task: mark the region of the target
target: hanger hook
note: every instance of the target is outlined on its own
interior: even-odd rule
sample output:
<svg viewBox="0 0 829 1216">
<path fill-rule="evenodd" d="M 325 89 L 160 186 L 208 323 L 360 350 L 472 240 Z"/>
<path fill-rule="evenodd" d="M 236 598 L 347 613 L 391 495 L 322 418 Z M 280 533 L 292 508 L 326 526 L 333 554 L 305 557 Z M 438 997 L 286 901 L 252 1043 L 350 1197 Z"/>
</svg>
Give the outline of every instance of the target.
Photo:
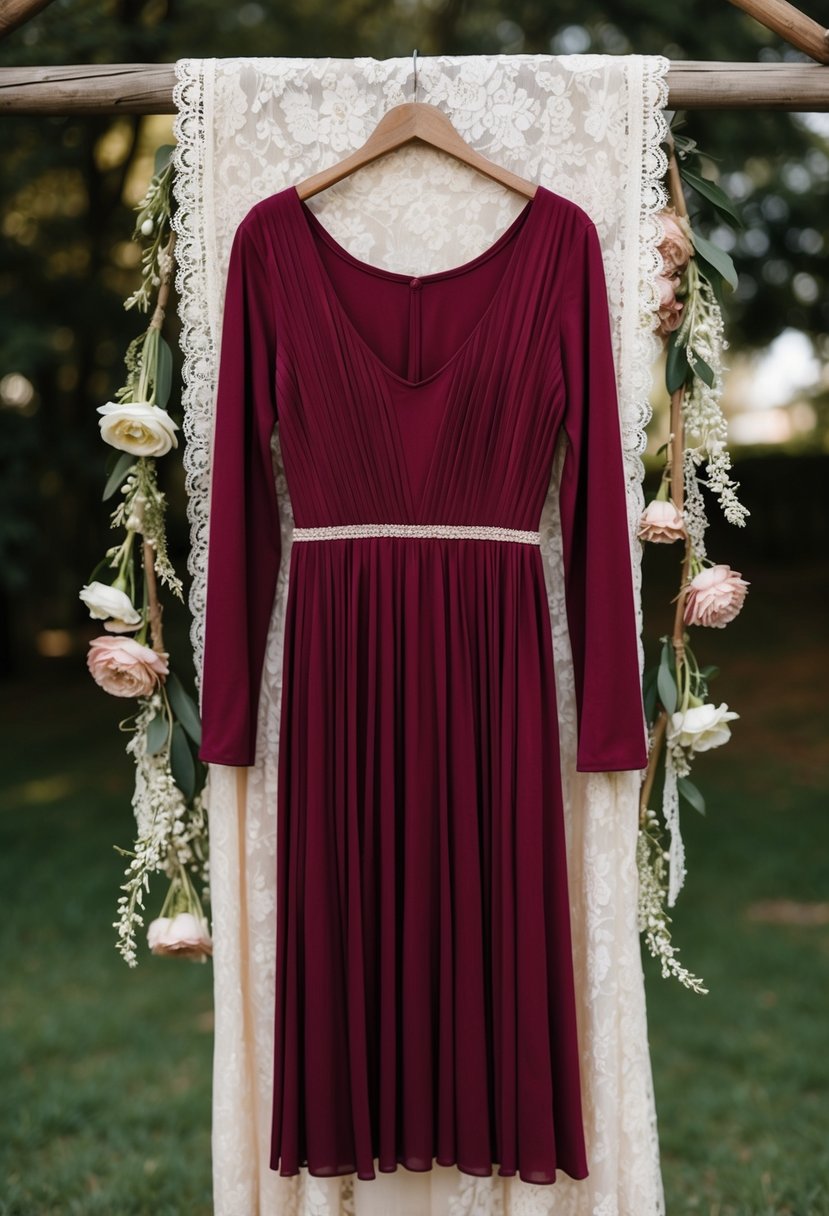
<svg viewBox="0 0 829 1216">
<path fill-rule="evenodd" d="M 414 92 L 414 102 L 417 102 L 417 49 L 413 49 L 413 64 Z"/>
</svg>

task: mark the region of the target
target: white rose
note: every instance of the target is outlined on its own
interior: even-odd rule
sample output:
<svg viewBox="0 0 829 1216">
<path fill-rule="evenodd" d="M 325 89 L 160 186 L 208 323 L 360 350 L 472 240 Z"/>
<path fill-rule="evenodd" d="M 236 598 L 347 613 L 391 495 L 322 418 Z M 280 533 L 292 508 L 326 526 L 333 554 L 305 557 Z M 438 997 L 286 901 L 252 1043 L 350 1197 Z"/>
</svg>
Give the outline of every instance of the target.
<svg viewBox="0 0 829 1216">
<path fill-rule="evenodd" d="M 96 410 L 104 416 L 99 420 L 102 438 L 113 447 L 143 457 L 155 457 L 163 455 L 178 444 L 175 432 L 179 426 L 166 411 L 155 405 L 144 402 L 129 402 L 121 403 L 109 402 Z"/>
<path fill-rule="evenodd" d="M 109 621 L 106 628 L 113 632 L 129 632 L 141 623 L 142 617 L 135 609 L 128 595 L 123 591 L 104 583 L 95 581 L 83 587 L 78 596 L 86 604 L 93 619 Z"/>
<path fill-rule="evenodd" d="M 668 734 L 669 740 L 695 752 L 705 751 L 726 743 L 731 736 L 731 732 L 727 722 L 739 718 L 739 714 L 730 710 L 724 702 L 718 706 L 706 704 L 690 707 L 685 713 L 679 712 L 672 714 Z"/>
</svg>

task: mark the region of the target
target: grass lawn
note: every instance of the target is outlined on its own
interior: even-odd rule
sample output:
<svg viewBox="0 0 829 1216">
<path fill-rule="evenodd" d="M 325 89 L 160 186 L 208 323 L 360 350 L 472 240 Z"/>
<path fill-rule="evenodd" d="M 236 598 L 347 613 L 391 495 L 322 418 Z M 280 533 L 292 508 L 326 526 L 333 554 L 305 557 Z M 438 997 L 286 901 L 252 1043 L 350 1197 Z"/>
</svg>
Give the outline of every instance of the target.
<svg viewBox="0 0 829 1216">
<path fill-rule="evenodd" d="M 689 874 L 674 913 L 674 932 L 686 965 L 705 979 L 711 993 L 700 997 L 661 977 L 646 957 L 650 1030 L 668 1216 L 822 1216 L 829 1213 L 829 1059 L 826 1010 L 829 976 L 826 793 L 821 751 L 826 737 L 827 640 L 821 614 L 826 582 L 816 571 L 790 571 L 779 582 L 772 572 L 743 570 L 753 585 L 743 616 L 726 631 L 696 631 L 699 660 L 722 663 L 723 673 L 711 692 L 741 712 L 730 746 L 699 759 L 695 779 L 707 797 L 707 816 L 682 808 Z M 0 1216 L 207 1216 L 210 1210 L 211 967 L 143 956 L 137 971 L 129 970 L 114 949 L 115 908 L 123 861 L 111 845 L 131 843 L 130 768 L 116 724 L 130 709 L 99 692 L 83 674 L 82 659 L 51 681 L 4 689 L 6 759 L 0 791 L 0 945 L 3 980 L 0 1025 Z M 648 637 L 666 629 L 670 592 L 648 595 Z"/>
</svg>

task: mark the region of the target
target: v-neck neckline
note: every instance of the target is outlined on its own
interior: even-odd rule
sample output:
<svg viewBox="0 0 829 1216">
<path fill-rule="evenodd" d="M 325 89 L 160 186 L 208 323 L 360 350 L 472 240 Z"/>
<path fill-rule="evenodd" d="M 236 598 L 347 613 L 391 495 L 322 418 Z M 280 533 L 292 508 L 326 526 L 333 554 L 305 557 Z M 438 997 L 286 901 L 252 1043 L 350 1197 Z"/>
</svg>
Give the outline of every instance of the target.
<svg viewBox="0 0 829 1216">
<path fill-rule="evenodd" d="M 539 182 L 535 193 L 495 242 L 473 258 L 455 267 L 415 276 L 402 272 L 384 269 L 358 259 L 336 240 L 302 198 L 294 185 L 287 187 L 287 191 L 292 197 L 322 281 L 327 300 L 369 358 L 383 373 L 408 389 L 417 389 L 431 384 L 455 365 L 494 313 L 511 280 L 521 249 L 521 238 L 528 239 L 527 234 L 532 231 L 532 217 L 540 210 L 539 199 L 547 189 Z M 415 278 L 421 283 L 433 283 L 471 272 L 503 249 L 510 242 L 515 241 L 512 255 L 486 308 L 464 340 L 441 366 L 428 376 L 414 380 L 406 378 L 393 370 L 370 345 L 355 326 L 333 285 L 314 238 L 314 231 L 337 254 L 357 269 L 391 281 L 409 283 Z"/>
</svg>

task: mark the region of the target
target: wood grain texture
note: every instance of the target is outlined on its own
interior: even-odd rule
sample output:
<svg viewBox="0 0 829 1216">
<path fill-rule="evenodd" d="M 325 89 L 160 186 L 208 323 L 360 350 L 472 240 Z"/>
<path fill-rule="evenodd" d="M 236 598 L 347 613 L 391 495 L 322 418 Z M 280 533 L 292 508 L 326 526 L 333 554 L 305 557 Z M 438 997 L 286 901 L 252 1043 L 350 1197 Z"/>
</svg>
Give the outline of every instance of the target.
<svg viewBox="0 0 829 1216">
<path fill-rule="evenodd" d="M 744 11 L 788 42 L 822 64 L 829 64 L 829 31 L 786 0 L 729 0 L 732 4 Z"/>
<path fill-rule="evenodd" d="M 0 113 L 35 115 L 122 113 L 174 113 L 172 92 L 175 81 L 174 64 L 114 64 L 0 69 Z M 818 64 L 768 64 L 695 61 L 675 61 L 667 73 L 670 109 L 764 109 L 808 112 L 829 111 L 829 68 Z"/>
</svg>

